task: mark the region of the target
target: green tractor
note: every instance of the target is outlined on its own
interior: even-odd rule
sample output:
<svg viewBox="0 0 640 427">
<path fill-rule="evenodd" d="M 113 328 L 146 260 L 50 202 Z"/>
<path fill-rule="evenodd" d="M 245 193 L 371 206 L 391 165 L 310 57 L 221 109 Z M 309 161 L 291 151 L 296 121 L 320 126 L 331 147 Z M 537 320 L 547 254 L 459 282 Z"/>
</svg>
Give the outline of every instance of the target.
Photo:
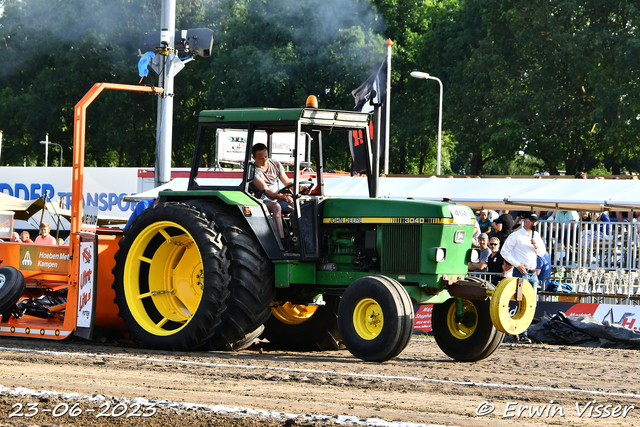
<svg viewBox="0 0 640 427">
<path fill-rule="evenodd" d="M 157 204 L 135 217 L 122 238 L 116 258 L 114 287 L 119 313 L 132 336 L 150 348 L 177 350 L 232 350 L 258 333 L 276 345 L 297 350 L 333 350 L 345 347 L 356 357 L 369 361 L 386 361 L 400 354 L 412 338 L 415 305 L 434 304 L 432 315 L 433 334 L 440 348 L 449 356 L 460 361 L 476 361 L 490 356 L 502 341 L 504 333 L 516 334 L 529 327 L 535 308 L 535 296 L 528 282 L 514 279 L 501 282 L 496 289 L 486 281 L 465 279 L 468 262 L 477 260 L 478 252 L 471 244 L 475 218 L 470 208 L 453 203 L 406 199 L 378 198 L 377 148 L 368 137 L 370 115 L 365 113 L 307 108 L 283 109 L 254 108 L 200 112 L 199 128 L 187 191 L 160 191 Z M 256 173 L 250 152 L 258 139 L 264 139 L 271 155 L 284 134 L 293 141 L 292 212 L 283 218 L 286 240 L 280 240 L 272 217 L 252 185 Z M 366 145 L 368 198 L 327 197 L 324 193 L 325 180 L 334 179 L 323 176 L 323 138 L 342 133 L 346 142 L 348 132 L 356 132 Z M 201 174 L 203 159 L 212 159 L 218 134 L 229 130 L 242 131 L 245 149 L 242 176 L 234 179 L 211 179 Z M 302 163 L 301 152 L 313 153 L 311 165 Z M 509 302 L 515 299 L 519 310 L 513 316 L 509 312 Z"/>
</svg>

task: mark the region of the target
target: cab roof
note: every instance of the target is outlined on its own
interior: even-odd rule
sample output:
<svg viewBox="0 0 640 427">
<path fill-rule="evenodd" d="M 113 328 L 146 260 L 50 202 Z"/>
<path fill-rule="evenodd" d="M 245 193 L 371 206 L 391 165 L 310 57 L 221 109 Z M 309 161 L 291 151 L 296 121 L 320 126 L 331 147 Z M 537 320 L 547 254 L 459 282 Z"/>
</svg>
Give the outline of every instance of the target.
<svg viewBox="0 0 640 427">
<path fill-rule="evenodd" d="M 310 108 L 281 109 L 265 108 L 244 108 L 242 109 L 207 110 L 200 111 L 199 120 L 200 124 L 232 124 L 253 122 L 254 123 L 271 123 L 300 122 L 302 126 L 354 129 L 362 128 L 368 125 L 370 114 L 360 112 L 336 110 L 329 110 Z"/>
</svg>

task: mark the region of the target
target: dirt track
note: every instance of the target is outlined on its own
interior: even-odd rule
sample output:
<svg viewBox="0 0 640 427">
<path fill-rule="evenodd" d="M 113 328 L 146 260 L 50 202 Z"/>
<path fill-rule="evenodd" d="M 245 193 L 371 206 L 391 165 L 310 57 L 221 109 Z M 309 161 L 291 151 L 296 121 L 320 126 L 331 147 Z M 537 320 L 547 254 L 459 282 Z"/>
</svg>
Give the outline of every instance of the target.
<svg viewBox="0 0 640 427">
<path fill-rule="evenodd" d="M 640 351 L 504 344 L 487 360 L 471 364 L 454 362 L 443 354 L 431 338 L 414 339 L 398 358 L 382 364 L 361 362 L 347 351 L 316 353 L 297 353 L 252 349 L 237 353 L 176 353 L 142 350 L 125 341 L 91 344 L 81 341 L 59 343 L 39 340 L 0 339 L 0 401 L 2 405 L 0 425 L 203 425 L 218 426 L 291 425 L 320 426 L 349 423 L 401 426 L 400 422 L 422 424 L 487 426 L 554 425 L 640 425 Z"/>
</svg>

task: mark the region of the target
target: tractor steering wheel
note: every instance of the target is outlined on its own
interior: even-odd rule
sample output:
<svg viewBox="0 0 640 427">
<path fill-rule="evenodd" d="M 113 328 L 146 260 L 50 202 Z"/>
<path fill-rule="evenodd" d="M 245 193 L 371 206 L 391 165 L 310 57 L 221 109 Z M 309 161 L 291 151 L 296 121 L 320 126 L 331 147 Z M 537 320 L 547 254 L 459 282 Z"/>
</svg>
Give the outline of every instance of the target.
<svg viewBox="0 0 640 427">
<path fill-rule="evenodd" d="M 295 194 L 295 196 L 302 195 L 310 194 L 311 191 L 315 185 L 316 184 L 312 181 L 306 181 L 298 183 L 301 186 L 306 186 L 306 188 L 302 189 L 301 189 L 299 193 Z M 277 193 L 280 194 L 287 194 L 294 195 L 292 191 L 290 190 L 293 188 L 295 184 L 293 183 L 288 185 L 287 185 L 279 190 Z"/>
</svg>

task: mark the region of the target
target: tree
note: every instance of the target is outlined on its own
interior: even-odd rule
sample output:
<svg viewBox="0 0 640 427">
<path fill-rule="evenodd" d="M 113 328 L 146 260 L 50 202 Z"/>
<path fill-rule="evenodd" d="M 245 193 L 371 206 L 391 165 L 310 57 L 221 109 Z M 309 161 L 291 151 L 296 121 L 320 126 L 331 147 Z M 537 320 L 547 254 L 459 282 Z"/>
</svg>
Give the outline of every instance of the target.
<svg viewBox="0 0 640 427">
<path fill-rule="evenodd" d="M 482 174 L 485 167 L 492 171 L 512 170 L 520 152 L 543 163 L 550 172 L 610 168 L 616 174 L 624 167 L 638 169 L 640 86 L 637 60 L 640 44 L 636 36 L 639 8 L 625 0 L 562 0 L 541 3 L 522 0 L 348 0 L 293 0 L 274 2 L 259 0 L 191 0 L 177 3 L 176 28 L 212 27 L 216 38 L 211 58 L 198 58 L 177 75 L 174 105 L 173 166 L 190 165 L 197 126 L 194 114 L 201 110 L 240 107 L 301 107 L 309 94 L 317 95 L 323 108 L 353 109 L 352 91 L 374 72 L 382 61 L 387 37 L 394 41 L 393 50 L 390 165 L 392 173 L 434 173 L 435 169 L 439 100 L 437 83 L 409 78 L 411 70 L 427 71 L 444 82 L 443 171 Z M 160 11 L 156 0 L 101 2 L 97 0 L 0 0 L 0 50 L 5 61 L 0 72 L 0 127 L 4 132 L 2 164 L 43 164 L 44 151 L 39 143 L 47 132 L 53 142 L 63 144 L 66 166 L 71 164 L 73 106 L 95 82 L 138 83 L 136 64 L 144 33 L 158 31 Z M 153 96 L 114 93 L 101 96 L 88 111 L 87 164 L 103 166 L 149 166 L 154 163 L 156 138 L 156 105 Z M 347 142 L 332 135 L 325 140 L 327 166 L 348 171 L 350 163 Z M 154 72 L 143 83 L 158 84 Z"/>
<path fill-rule="evenodd" d="M 634 33 L 639 11 L 630 3 L 618 0 L 581 2 L 570 0 L 543 3 L 518 0 L 507 1 L 465 1 L 449 21 L 444 21 L 436 39 L 445 48 L 449 70 L 450 92 L 447 113 L 451 118 L 461 157 L 467 157 L 472 173 L 480 173 L 488 160 L 508 160 L 516 151 L 522 151 L 542 160 L 553 174 L 562 166 L 571 174 L 589 165 L 593 167 L 610 155 L 616 159 L 636 146 L 638 120 L 633 111 L 638 99 L 638 65 L 629 61 L 639 47 Z M 618 170 L 613 160 L 614 171 Z"/>
<path fill-rule="evenodd" d="M 66 165 L 71 165 L 74 106 L 95 82 L 137 83 L 135 52 L 144 31 L 158 25 L 147 22 L 159 20 L 147 1 L 132 3 L 122 0 L 106 4 L 96 0 L 48 1 L 4 0 L 4 13 L 0 19 L 0 48 L 6 61 L 0 73 L 0 116 L 9 120 L 3 124 L 4 136 L 3 164 L 43 164 L 44 153 L 39 142 L 49 132 L 50 140 L 63 145 Z M 154 134 L 144 143 L 145 128 L 153 127 L 154 115 L 150 104 L 132 97 L 112 98 L 108 96 L 100 99 L 88 111 L 86 160 L 88 165 L 109 166 L 131 165 L 136 161 L 147 161 L 154 151 Z M 139 121 L 126 119 L 135 115 Z"/>
</svg>

